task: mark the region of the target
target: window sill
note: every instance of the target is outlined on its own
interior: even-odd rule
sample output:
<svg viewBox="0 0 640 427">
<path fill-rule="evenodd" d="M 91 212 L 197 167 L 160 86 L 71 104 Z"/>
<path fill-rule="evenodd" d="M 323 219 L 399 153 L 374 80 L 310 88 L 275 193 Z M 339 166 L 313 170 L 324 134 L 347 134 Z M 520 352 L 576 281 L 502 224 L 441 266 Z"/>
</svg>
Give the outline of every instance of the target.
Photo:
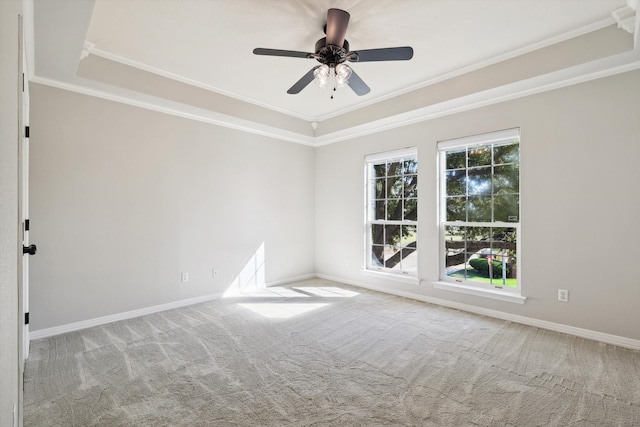
<svg viewBox="0 0 640 427">
<path fill-rule="evenodd" d="M 368 276 L 380 278 L 405 283 L 417 285 L 421 282 L 416 276 L 404 276 L 396 274 L 377 271 L 369 270 L 361 270 L 362 273 Z"/>
<path fill-rule="evenodd" d="M 450 283 L 451 282 L 436 281 L 438 282 L 433 282 L 434 288 L 478 296 L 493 299 L 520 304 L 524 304 L 526 300 L 526 297 L 520 295 L 512 292 L 495 289 L 486 289 L 467 285 Z"/>
</svg>

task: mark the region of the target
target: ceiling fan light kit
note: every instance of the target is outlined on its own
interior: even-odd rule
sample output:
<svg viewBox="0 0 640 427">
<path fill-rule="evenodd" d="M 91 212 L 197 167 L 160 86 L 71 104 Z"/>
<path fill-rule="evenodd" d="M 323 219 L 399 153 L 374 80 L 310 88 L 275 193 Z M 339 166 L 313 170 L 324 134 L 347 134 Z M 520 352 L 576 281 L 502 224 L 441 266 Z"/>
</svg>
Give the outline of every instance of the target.
<svg viewBox="0 0 640 427">
<path fill-rule="evenodd" d="M 348 42 L 345 38 L 350 14 L 344 10 L 332 8 L 328 10 L 325 30 L 326 36 L 317 41 L 315 47 L 315 53 L 263 48 L 257 48 L 252 51 L 256 55 L 279 56 L 312 59 L 316 60 L 322 64 L 314 67 L 292 86 L 286 93 L 297 94 L 313 81 L 321 88 L 330 88 L 334 91 L 339 87 L 347 85 L 359 96 L 369 93 L 370 89 L 354 70 L 343 62 L 367 62 L 408 60 L 413 57 L 413 50 L 410 46 L 350 51 Z"/>
</svg>

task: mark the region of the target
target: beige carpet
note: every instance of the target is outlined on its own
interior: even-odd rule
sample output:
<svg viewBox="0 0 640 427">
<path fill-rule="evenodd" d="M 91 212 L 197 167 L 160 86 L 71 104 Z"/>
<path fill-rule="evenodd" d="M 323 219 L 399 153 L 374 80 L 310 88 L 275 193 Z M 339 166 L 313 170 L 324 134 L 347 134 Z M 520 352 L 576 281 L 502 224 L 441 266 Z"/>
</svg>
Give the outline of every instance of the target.
<svg viewBox="0 0 640 427">
<path fill-rule="evenodd" d="M 25 426 L 566 426 L 640 426 L 640 353 L 575 337 L 316 279 L 266 291 L 262 295 L 223 299 L 34 341 L 26 367 L 24 400 Z"/>
</svg>

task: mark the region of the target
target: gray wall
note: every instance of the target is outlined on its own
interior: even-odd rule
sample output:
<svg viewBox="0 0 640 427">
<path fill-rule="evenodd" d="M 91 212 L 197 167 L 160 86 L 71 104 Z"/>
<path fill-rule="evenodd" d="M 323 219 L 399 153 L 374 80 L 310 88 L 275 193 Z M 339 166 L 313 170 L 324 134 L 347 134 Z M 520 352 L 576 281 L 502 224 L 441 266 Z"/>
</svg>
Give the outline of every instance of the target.
<svg viewBox="0 0 640 427">
<path fill-rule="evenodd" d="M 314 148 L 236 131 L 40 85 L 32 84 L 31 89 L 31 240 L 38 243 L 38 256 L 32 259 L 30 305 L 32 331 L 226 291 L 264 243 L 266 282 L 275 282 L 314 273 Z M 189 282 L 180 282 L 180 272 L 189 272 Z M 217 279 L 212 277 L 213 268 L 220 270 Z"/>
<path fill-rule="evenodd" d="M 20 395 L 18 343 L 18 248 L 18 122 L 18 16 L 21 12 L 21 2 L 14 0 L 9 1 L 4 0 L 0 2 L 0 164 L 0 426 L 13 426 L 13 408 L 20 405 Z"/>
<path fill-rule="evenodd" d="M 31 190 L 32 240 L 39 244 L 39 254 L 32 261 L 31 311 L 33 331 L 193 297 L 221 292 L 228 288 L 264 241 L 268 283 L 315 272 L 350 282 L 365 284 L 640 340 L 639 279 L 635 269 L 640 228 L 633 218 L 640 208 L 637 186 L 639 180 L 640 136 L 640 72 L 635 71 L 314 149 L 196 122 L 39 85 L 32 85 Z M 522 238 L 520 278 L 527 303 L 521 305 L 434 289 L 431 283 L 438 279 L 438 257 L 436 141 L 513 127 L 522 128 Z M 411 285 L 362 274 L 364 255 L 364 155 L 407 146 L 418 146 L 420 166 L 419 247 L 421 285 Z M 557 302 L 557 288 L 570 290 L 570 303 Z M 189 271 L 189 283 L 179 281 L 180 271 Z M 220 268 L 219 278 L 211 278 L 211 268 Z"/>
<path fill-rule="evenodd" d="M 637 246 L 640 236 L 639 210 L 640 152 L 640 71 L 636 71 L 598 80 L 323 147 L 316 149 L 316 272 L 351 282 L 436 298 L 640 340 L 640 276 L 636 267 L 640 258 Z M 529 299 L 522 305 L 434 289 L 432 282 L 438 280 L 438 255 L 436 141 L 514 127 L 521 127 L 521 196 L 522 240 L 520 273 L 522 292 Z M 419 274 L 423 284 L 411 285 L 362 274 L 364 259 L 364 188 L 363 161 L 366 154 L 417 145 L 419 160 Z M 557 302 L 557 288 L 570 290 L 570 303 Z M 345 257 L 353 261 L 345 267 Z"/>
</svg>

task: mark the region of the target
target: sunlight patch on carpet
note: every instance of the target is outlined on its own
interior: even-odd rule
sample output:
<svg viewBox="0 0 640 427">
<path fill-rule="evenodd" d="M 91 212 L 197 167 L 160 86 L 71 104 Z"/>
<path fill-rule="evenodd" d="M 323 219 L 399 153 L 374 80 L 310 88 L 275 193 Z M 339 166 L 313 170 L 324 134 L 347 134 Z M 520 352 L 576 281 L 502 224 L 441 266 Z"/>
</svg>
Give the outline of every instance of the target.
<svg viewBox="0 0 640 427">
<path fill-rule="evenodd" d="M 267 318 L 274 319 L 286 319 L 310 312 L 319 308 L 330 305 L 326 303 L 307 304 L 297 303 L 242 303 L 244 304 L 237 304 L 242 307 L 250 310 Z"/>
</svg>

